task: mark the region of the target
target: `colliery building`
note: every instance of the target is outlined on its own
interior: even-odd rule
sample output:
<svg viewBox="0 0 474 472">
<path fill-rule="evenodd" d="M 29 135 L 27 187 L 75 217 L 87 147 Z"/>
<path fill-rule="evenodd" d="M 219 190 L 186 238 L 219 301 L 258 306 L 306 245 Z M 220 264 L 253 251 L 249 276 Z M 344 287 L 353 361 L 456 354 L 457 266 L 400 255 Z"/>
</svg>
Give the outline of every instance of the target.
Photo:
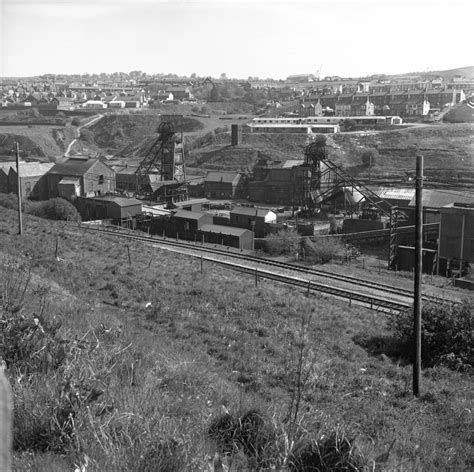
<svg viewBox="0 0 474 472">
<path fill-rule="evenodd" d="M 54 165 L 53 163 L 21 162 L 19 167 L 20 177 L 21 194 L 22 198 L 29 199 L 43 200 L 48 198 L 48 193 L 47 174 Z M 10 163 L 9 165 L 0 167 L 0 192 L 5 193 L 17 193 L 18 177 L 15 163 Z"/>
<path fill-rule="evenodd" d="M 134 198 L 126 198 L 114 196 L 105 196 L 103 197 L 96 197 L 88 198 L 78 197 L 75 201 L 75 205 L 80 213 L 81 217 L 84 221 L 93 220 L 108 220 L 113 224 L 134 229 L 136 226 L 136 217 L 142 213 L 142 203 L 138 200 Z"/>
<path fill-rule="evenodd" d="M 47 176 L 48 184 L 49 198 L 62 197 L 68 199 L 73 199 L 77 197 L 93 197 L 107 194 L 115 191 L 115 171 L 107 165 L 98 159 L 76 158 L 70 158 L 64 162 L 57 163 L 50 169 Z"/>
<path fill-rule="evenodd" d="M 239 173 L 231 172 L 209 172 L 204 179 L 204 193 L 207 198 L 214 198 L 231 199 L 236 196 L 241 179 L 241 175 Z"/>
</svg>

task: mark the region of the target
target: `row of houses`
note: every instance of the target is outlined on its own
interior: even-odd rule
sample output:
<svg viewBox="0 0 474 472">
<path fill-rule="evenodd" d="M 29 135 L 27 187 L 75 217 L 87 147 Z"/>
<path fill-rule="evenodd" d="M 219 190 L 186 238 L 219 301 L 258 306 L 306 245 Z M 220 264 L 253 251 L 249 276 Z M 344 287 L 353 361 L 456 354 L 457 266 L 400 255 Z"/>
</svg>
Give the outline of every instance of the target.
<svg viewBox="0 0 474 472">
<path fill-rule="evenodd" d="M 466 100 L 466 95 L 462 89 L 434 89 L 436 90 L 413 91 L 408 90 L 396 92 L 376 92 L 368 94 L 350 94 L 328 95 L 316 93 L 305 96 L 302 101 L 303 109 L 309 109 L 306 113 L 315 116 L 321 116 L 325 110 L 332 110 L 336 116 L 363 116 L 379 114 L 404 116 L 426 116 L 431 111 L 439 111 L 446 107 L 460 103 Z"/>
<path fill-rule="evenodd" d="M 71 84 L 66 88 L 58 91 L 46 90 L 32 90 L 28 88 L 9 86 L 0 87 L 0 107 L 31 107 L 55 109 L 61 111 L 72 110 L 80 108 L 140 108 L 154 102 L 196 102 L 189 86 L 167 86 L 152 94 L 146 88 L 138 87 L 126 87 Z"/>
</svg>

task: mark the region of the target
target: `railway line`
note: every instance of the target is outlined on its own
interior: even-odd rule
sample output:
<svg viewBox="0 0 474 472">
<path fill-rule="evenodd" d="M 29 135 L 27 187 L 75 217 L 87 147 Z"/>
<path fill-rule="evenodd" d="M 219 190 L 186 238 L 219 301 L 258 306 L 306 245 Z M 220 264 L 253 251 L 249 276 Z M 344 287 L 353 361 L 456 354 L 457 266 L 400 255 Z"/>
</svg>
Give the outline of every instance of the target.
<svg viewBox="0 0 474 472">
<path fill-rule="evenodd" d="M 163 246 L 171 250 L 187 254 L 246 273 L 256 274 L 256 277 L 264 278 L 299 287 L 304 288 L 309 292 L 316 291 L 348 300 L 351 303 L 367 306 L 380 311 L 389 312 L 398 312 L 412 306 L 413 292 L 407 289 L 380 282 L 364 280 L 354 276 L 344 275 L 322 270 L 300 266 L 244 253 L 234 247 L 226 249 L 166 238 L 138 235 L 130 230 L 110 229 L 83 224 L 79 226 L 84 229 L 128 240 Z M 423 300 L 440 303 L 450 301 L 444 298 L 425 294 Z M 252 266 L 243 264 L 252 262 Z"/>
</svg>

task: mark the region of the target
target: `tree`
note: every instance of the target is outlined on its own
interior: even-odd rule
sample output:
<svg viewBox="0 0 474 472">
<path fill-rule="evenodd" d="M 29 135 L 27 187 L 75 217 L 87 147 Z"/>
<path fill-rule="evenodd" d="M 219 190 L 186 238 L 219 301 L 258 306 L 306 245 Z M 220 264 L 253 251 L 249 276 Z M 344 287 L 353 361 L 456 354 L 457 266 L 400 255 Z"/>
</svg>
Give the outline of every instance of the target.
<svg viewBox="0 0 474 472">
<path fill-rule="evenodd" d="M 227 76 L 226 73 L 222 73 L 220 76 L 220 79 L 223 80 L 227 80 Z"/>
<path fill-rule="evenodd" d="M 356 124 L 354 120 L 348 119 L 346 119 L 342 122 L 343 128 L 346 131 L 352 131 L 356 129 Z"/>
</svg>

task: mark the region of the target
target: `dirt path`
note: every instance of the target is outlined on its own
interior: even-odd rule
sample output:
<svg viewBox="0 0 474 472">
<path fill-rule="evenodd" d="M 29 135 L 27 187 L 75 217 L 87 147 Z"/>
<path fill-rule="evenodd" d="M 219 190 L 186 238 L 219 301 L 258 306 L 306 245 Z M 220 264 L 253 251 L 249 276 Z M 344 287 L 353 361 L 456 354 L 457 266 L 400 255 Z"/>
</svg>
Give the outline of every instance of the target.
<svg viewBox="0 0 474 472">
<path fill-rule="evenodd" d="M 84 124 L 78 127 L 75 131 L 75 139 L 72 140 L 69 144 L 64 155 L 65 157 L 69 157 L 72 147 L 77 140 L 80 136 L 80 130 L 83 128 L 87 128 L 94 124 L 100 120 L 105 116 L 101 114 L 98 114 L 98 115 L 92 118 L 91 120 Z"/>
</svg>

